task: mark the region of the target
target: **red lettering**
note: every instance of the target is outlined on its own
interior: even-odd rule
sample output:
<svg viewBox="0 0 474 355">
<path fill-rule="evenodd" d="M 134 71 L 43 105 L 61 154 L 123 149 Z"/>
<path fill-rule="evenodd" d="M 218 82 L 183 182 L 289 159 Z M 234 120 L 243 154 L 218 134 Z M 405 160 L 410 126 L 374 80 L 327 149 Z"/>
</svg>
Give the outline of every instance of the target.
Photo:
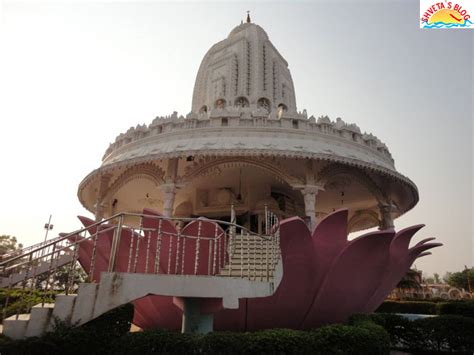
<svg viewBox="0 0 474 355">
<path fill-rule="evenodd" d="M 461 22 L 462 18 L 458 18 L 451 14 L 449 14 L 452 18 L 459 22 L 460 20 Z"/>
<path fill-rule="evenodd" d="M 452 2 L 449 2 L 447 3 L 448 7 L 446 8 L 451 9 L 452 7 Z"/>
</svg>

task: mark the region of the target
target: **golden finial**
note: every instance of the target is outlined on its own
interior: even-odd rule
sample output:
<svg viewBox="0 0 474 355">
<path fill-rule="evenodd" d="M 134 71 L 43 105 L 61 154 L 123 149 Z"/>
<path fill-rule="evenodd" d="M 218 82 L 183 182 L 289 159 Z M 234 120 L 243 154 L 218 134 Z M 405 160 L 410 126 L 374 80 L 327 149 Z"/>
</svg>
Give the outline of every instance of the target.
<svg viewBox="0 0 474 355">
<path fill-rule="evenodd" d="M 246 21 L 247 23 L 251 23 L 250 14 L 249 15 L 250 11 L 248 9 L 247 12 L 247 17 Z"/>
</svg>

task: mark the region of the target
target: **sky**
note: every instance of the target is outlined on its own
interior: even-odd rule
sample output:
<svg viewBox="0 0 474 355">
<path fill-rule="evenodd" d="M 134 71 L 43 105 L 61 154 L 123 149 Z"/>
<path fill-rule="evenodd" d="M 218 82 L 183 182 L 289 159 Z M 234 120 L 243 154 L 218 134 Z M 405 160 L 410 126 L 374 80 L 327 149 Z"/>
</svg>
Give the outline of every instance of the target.
<svg viewBox="0 0 474 355">
<path fill-rule="evenodd" d="M 149 124 L 155 116 L 167 115 L 175 111 L 185 115 L 190 111 L 194 82 L 202 57 L 212 45 L 225 37 L 250 12 L 253 21 L 265 29 L 274 45 L 287 60 L 294 80 L 298 110 L 307 109 L 309 115 L 337 117 L 379 137 L 390 149 L 398 171 L 412 179 L 419 187 L 420 201 L 414 209 L 395 221 L 397 230 L 420 222 L 426 224 L 414 241 L 433 236 L 445 246 L 434 250 L 433 255 L 415 261 L 416 267 L 428 274 L 456 271 L 474 265 L 473 200 L 473 62 L 474 30 L 419 30 L 419 4 L 417 0 L 369 1 L 363 0 L 220 2 L 106 1 L 0 1 L 0 234 L 15 235 L 25 246 L 44 239 L 44 225 L 51 213 L 54 227 L 51 235 L 80 228 L 76 215 L 90 215 L 77 200 L 77 185 L 91 171 L 99 166 L 104 152 L 117 135 L 138 124 Z"/>
</svg>

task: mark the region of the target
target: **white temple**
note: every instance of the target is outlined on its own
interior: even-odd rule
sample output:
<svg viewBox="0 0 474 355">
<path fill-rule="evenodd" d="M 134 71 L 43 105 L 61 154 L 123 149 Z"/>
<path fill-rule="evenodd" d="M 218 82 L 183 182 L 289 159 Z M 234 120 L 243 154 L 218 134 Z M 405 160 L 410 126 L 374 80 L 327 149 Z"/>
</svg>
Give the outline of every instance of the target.
<svg viewBox="0 0 474 355">
<path fill-rule="evenodd" d="M 106 151 L 101 166 L 89 174 L 79 185 L 78 196 L 83 206 L 96 215 L 97 220 L 122 212 L 139 212 L 146 207 L 161 211 L 167 216 L 187 217 L 200 216 L 228 219 L 230 203 L 235 205 L 238 223 L 258 232 L 264 205 L 268 205 L 282 217 L 297 215 L 307 217 L 313 227 L 321 217 L 339 208 L 349 208 L 350 232 L 377 226 L 384 228 L 391 227 L 394 219 L 415 206 L 418 200 L 418 192 L 414 183 L 396 171 L 392 157 L 386 145 L 372 134 L 362 133 L 357 125 L 344 122 L 340 117 L 333 122 L 326 116 L 316 117 L 297 110 L 293 81 L 286 61 L 270 41 L 265 31 L 254 23 L 246 22 L 233 29 L 227 38 L 212 46 L 201 63 L 195 83 L 191 112 L 184 117 L 175 112 L 168 116 L 155 118 L 149 125 L 138 125 L 119 135 Z"/>
</svg>

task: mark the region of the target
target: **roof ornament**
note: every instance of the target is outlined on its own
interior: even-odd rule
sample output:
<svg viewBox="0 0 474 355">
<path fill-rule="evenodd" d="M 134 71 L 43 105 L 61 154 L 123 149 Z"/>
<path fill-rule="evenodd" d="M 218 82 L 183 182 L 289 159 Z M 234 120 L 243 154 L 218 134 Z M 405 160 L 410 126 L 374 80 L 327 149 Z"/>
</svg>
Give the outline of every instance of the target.
<svg viewBox="0 0 474 355">
<path fill-rule="evenodd" d="M 250 11 L 248 9 L 247 12 L 247 17 L 246 21 L 247 23 L 251 23 L 250 14 L 249 15 Z"/>
</svg>

